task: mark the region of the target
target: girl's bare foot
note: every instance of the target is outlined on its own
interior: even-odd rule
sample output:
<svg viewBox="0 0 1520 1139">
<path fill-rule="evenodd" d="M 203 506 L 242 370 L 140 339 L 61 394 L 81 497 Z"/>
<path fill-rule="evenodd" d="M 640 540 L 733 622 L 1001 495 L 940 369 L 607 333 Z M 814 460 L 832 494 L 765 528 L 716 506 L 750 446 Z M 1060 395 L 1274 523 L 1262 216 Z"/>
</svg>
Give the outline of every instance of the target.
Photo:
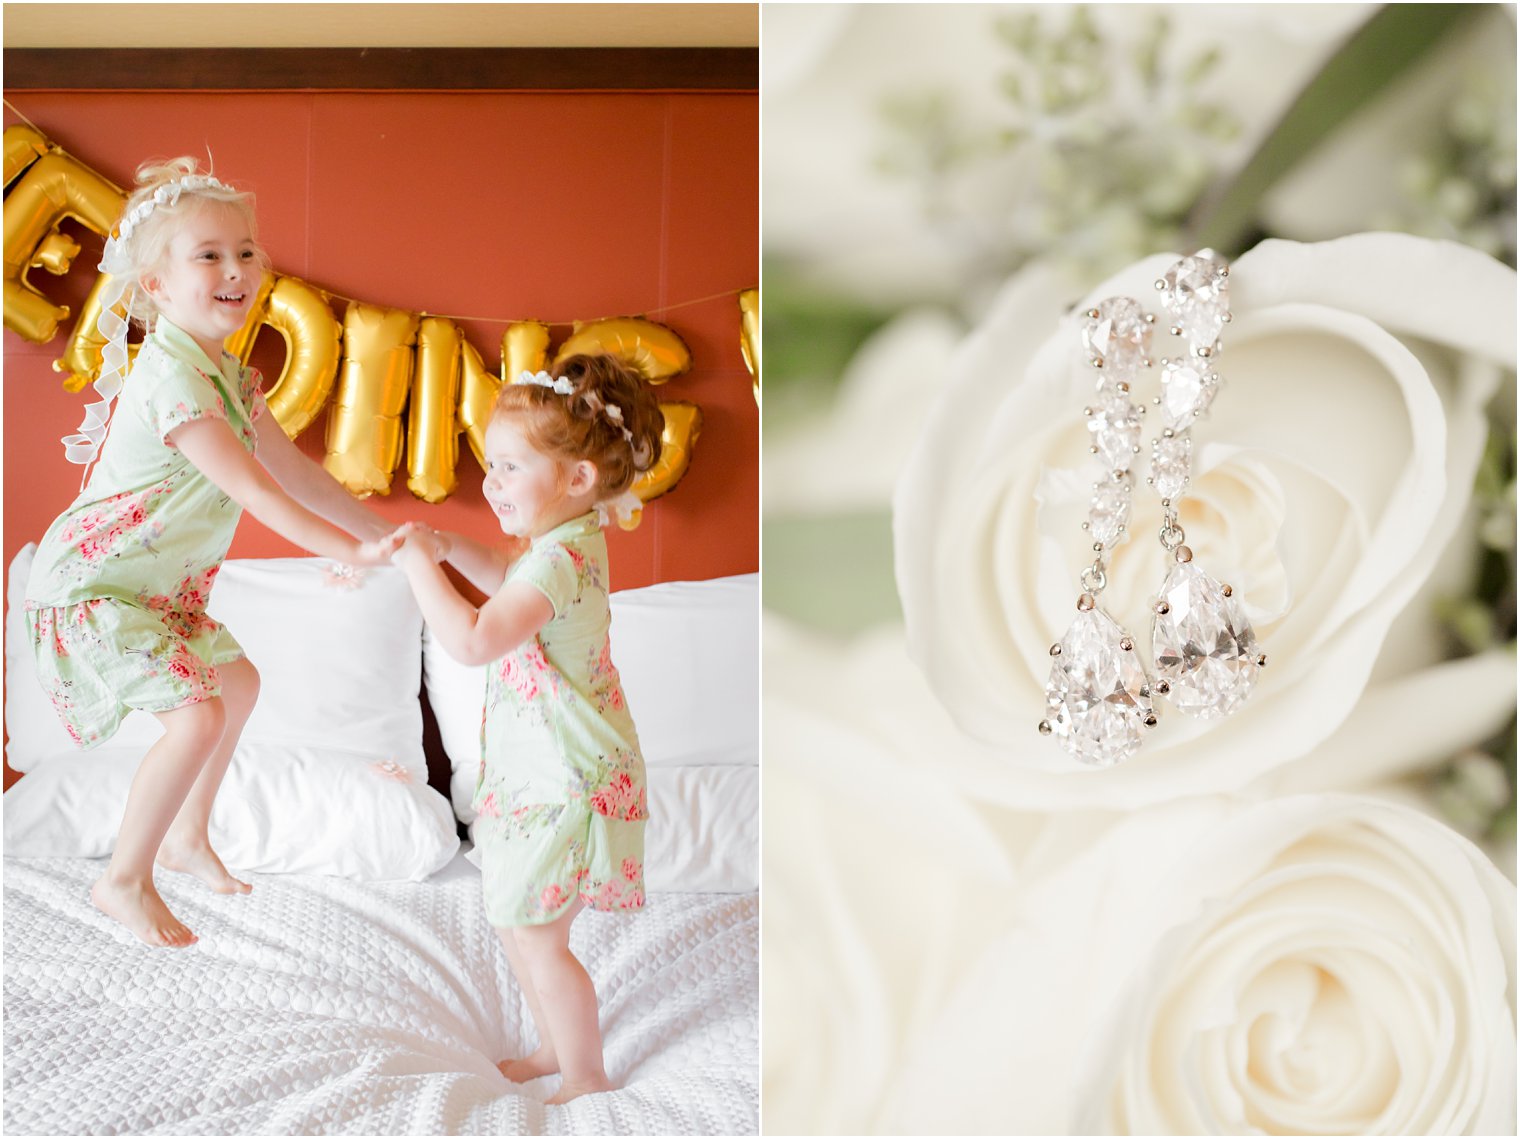
<svg viewBox="0 0 1520 1139">
<path fill-rule="evenodd" d="M 246 894 L 251 892 L 251 885 L 232 877 L 208 843 L 180 844 L 166 837 L 155 859 L 156 864 L 171 871 L 187 873 L 206 883 L 213 891 L 223 894 Z"/>
<path fill-rule="evenodd" d="M 515 1083 L 526 1083 L 541 1076 L 559 1073 L 559 1067 L 557 1059 L 552 1050 L 541 1047 L 534 1052 L 523 1058 L 505 1060 L 498 1063 L 498 1069 L 506 1078 Z"/>
<path fill-rule="evenodd" d="M 562 1084 L 558 1092 L 546 1102 L 555 1105 L 563 1104 L 581 1096 L 614 1090 L 616 1086 L 604 1076 L 597 1079 L 586 1080 L 573 1084 L 567 1081 Z"/>
<path fill-rule="evenodd" d="M 147 945 L 163 947 L 184 947 L 196 942 L 196 936 L 172 914 L 150 881 L 145 883 L 136 881 L 114 882 L 103 876 L 91 888 L 91 899 L 98 909 L 124 926 Z"/>
</svg>

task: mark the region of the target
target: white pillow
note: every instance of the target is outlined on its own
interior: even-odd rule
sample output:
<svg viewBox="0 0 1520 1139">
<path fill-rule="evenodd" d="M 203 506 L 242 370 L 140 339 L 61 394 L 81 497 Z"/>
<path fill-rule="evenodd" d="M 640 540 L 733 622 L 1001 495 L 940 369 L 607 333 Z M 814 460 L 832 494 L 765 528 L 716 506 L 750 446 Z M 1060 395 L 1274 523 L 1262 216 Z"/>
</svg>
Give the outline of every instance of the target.
<svg viewBox="0 0 1520 1139">
<path fill-rule="evenodd" d="M 402 763 L 426 784 L 420 700 L 422 617 L 403 572 L 391 566 L 354 569 L 317 557 L 228 561 L 220 574 L 207 612 L 230 629 L 261 674 L 261 695 L 244 733 L 244 738 L 329 747 Z"/>
<path fill-rule="evenodd" d="M 488 665 L 470 666 L 460 663 L 448 654 L 429 627 L 425 625 L 423 635 L 423 687 L 439 729 L 442 744 L 451 769 L 450 796 L 456 815 L 464 822 L 471 822 L 475 816 L 471 805 L 479 771 L 481 730 Z"/>
<path fill-rule="evenodd" d="M 758 764 L 759 758 L 759 574 L 750 574 L 704 581 L 664 583 L 612 594 L 612 658 L 618 667 L 647 763 L 657 765 Z"/>
<path fill-rule="evenodd" d="M 759 620 L 757 573 L 707 581 L 667 583 L 612 594 L 611 644 L 647 767 L 758 764 Z M 456 812 L 466 823 L 474 816 L 469 807 L 478 773 L 481 719 L 487 666 L 465 666 L 451 658 L 428 629 L 424 634 L 424 683 L 453 772 L 451 787 Z"/>
<path fill-rule="evenodd" d="M 748 892 L 759 888 L 759 767 L 751 765 L 652 767 L 648 771 L 649 817 L 645 837 L 645 880 L 649 892 Z"/>
<path fill-rule="evenodd" d="M 229 628 L 261 675 L 260 698 L 241 738 L 245 742 L 270 741 L 327 747 L 399 762 L 426 780 L 419 701 L 421 616 L 402 572 L 392 566 L 350 570 L 322 558 L 228 560 L 217 578 L 208 612 Z M 78 754 L 36 678 L 24 617 L 25 587 L 36 545 L 27 545 L 10 566 L 6 631 L 8 763 L 15 771 L 29 771 L 53 756 Z M 108 746 L 145 748 L 162 734 L 157 720 L 148 713 L 129 713 Z"/>
<path fill-rule="evenodd" d="M 261 692 L 213 811 L 213 835 L 231 846 L 219 849 L 229 864 L 252 870 L 322 873 L 369 879 L 418 878 L 447 861 L 459 844 L 447 804 L 427 785 L 419 703 L 421 619 L 403 575 L 391 566 L 349 572 L 326 560 L 301 558 L 225 562 L 208 611 L 232 630 L 261 674 Z M 6 629 L 8 761 L 18 771 L 31 772 L 5 794 L 6 852 L 98 856 L 108 852 L 120 820 L 127 785 L 143 752 L 162 733 L 155 718 L 133 712 L 104 747 L 81 753 L 66 735 L 37 680 L 24 620 L 24 586 L 35 548 L 28 545 L 11 564 Z"/>
<path fill-rule="evenodd" d="M 422 879 L 447 864 L 459 847 L 453 817 L 445 800 L 401 765 L 369 760 L 352 752 L 254 741 L 240 745 L 215 802 L 209 830 L 213 845 L 230 870 L 331 875 L 362 880 Z M 143 748 L 107 746 L 92 752 L 53 757 L 4 792 L 4 853 L 10 857 L 105 857 L 112 853 L 131 781 L 143 756 Z"/>
</svg>

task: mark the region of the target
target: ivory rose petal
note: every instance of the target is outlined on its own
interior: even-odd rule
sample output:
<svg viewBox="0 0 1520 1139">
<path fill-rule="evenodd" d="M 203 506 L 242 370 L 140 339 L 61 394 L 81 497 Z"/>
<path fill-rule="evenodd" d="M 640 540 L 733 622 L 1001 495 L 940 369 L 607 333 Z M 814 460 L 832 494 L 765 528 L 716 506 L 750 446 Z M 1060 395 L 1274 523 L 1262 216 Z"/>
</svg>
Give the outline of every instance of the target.
<svg viewBox="0 0 1520 1139">
<path fill-rule="evenodd" d="M 1442 824 L 1408 807 L 1364 797 L 1307 794 L 1256 804 L 1217 797 L 1142 809 L 1115 826 L 1087 852 L 1037 885 L 1009 914 L 1009 931 L 991 946 L 906 1061 L 883 1121 L 893 1131 L 1113 1134 L 1505 1134 L 1515 1126 L 1515 903 L 1513 887 L 1473 845 Z"/>
<path fill-rule="evenodd" d="M 766 827 L 762 1021 L 765 1025 L 764 1112 L 769 1133 L 848 1134 L 872 1131 L 904 1049 L 1002 918 L 997 901 L 1013 892 L 1009 861 L 980 815 L 949 788 L 915 779 L 912 770 L 885 747 L 821 702 L 809 674 L 801 670 L 768 686 L 763 712 L 767 754 L 762 808 Z M 764 628 L 768 672 L 793 660 L 826 658 L 823 642 L 774 618 Z"/>
</svg>

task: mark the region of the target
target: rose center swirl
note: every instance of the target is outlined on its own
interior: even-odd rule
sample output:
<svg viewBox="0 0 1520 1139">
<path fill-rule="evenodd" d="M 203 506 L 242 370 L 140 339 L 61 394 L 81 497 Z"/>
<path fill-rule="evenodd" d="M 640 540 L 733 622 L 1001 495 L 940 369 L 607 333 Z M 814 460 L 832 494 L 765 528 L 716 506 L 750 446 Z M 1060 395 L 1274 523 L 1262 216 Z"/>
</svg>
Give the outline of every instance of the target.
<svg viewBox="0 0 1520 1139">
<path fill-rule="evenodd" d="M 1451 1108 L 1461 1102 L 1466 1059 L 1456 1046 L 1473 1014 L 1460 997 L 1466 963 L 1454 956 L 1459 942 L 1441 886 L 1395 851 L 1373 851 L 1352 842 L 1330 864 L 1308 849 L 1259 878 L 1244 892 L 1212 909 L 1206 929 L 1193 928 L 1169 969 L 1171 980 L 1156 997 L 1145 1058 L 1134 1055 L 1116 1089 L 1116 1105 L 1139 1096 L 1158 1106 L 1159 1118 L 1188 1130 L 1235 1134 L 1246 1129 L 1272 1134 L 1443 1133 L 1462 1126 Z M 1380 858 L 1403 863 L 1394 874 Z"/>
</svg>

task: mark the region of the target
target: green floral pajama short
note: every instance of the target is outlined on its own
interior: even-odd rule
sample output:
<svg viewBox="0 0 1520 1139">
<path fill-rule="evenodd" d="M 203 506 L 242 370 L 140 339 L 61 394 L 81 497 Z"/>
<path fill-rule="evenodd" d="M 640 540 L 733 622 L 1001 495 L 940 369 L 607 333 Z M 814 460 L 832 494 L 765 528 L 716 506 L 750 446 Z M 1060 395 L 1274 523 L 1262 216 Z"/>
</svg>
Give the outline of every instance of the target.
<svg viewBox="0 0 1520 1139">
<path fill-rule="evenodd" d="M 644 822 L 612 819 L 580 806 L 540 804 L 524 807 L 501 819 L 482 816 L 476 828 L 487 920 L 499 928 L 555 921 L 576 898 L 597 910 L 634 910 L 644 904 Z"/>
<path fill-rule="evenodd" d="M 113 735 L 129 710 L 166 711 L 220 695 L 221 681 L 217 666 L 242 657 L 244 652 L 226 628 L 206 617 L 186 635 L 170 629 L 159 615 L 115 598 L 99 598 L 60 607 L 28 607 L 26 614 L 40 681 L 71 738 L 88 749 Z"/>
</svg>

